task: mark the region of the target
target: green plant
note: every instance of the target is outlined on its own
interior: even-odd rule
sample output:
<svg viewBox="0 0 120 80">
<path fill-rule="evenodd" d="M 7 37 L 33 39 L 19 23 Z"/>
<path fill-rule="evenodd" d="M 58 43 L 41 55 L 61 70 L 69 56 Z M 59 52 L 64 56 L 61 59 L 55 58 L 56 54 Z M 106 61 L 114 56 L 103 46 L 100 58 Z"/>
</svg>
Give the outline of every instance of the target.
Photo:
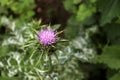
<svg viewBox="0 0 120 80">
<path fill-rule="evenodd" d="M 120 14 L 118 8 L 119 10 L 120 1 L 116 0 L 104 0 L 106 1 L 100 0 L 84 0 L 78 1 L 78 2 L 74 4 L 74 2 L 75 0 L 73 0 L 73 2 L 71 2 L 71 6 L 69 0 L 64 0 L 63 2 L 67 11 L 74 13 L 73 14 L 70 19 L 69 19 L 67 28 L 66 29 L 66 35 L 72 34 L 68 38 L 73 40 L 77 37 L 79 37 L 83 35 L 83 31 L 84 29 L 85 33 L 91 28 L 92 32 L 90 30 L 89 34 L 89 38 L 87 40 L 91 43 L 87 44 L 89 47 L 93 47 L 93 48 L 95 52 L 91 53 L 94 55 L 94 58 L 92 58 L 88 61 L 84 61 L 91 64 L 99 65 L 100 64 L 104 65 L 101 68 L 106 70 L 106 74 L 107 76 L 103 75 L 109 80 L 119 80 L 119 61 L 120 63 L 119 56 L 120 55 L 119 46 L 120 29 L 119 16 Z M 71 33 L 77 33 L 73 36 L 72 36 L 73 34 Z M 83 29 L 82 30 L 82 31 L 79 30 Z M 70 6 L 67 6 L 68 5 Z M 75 12 L 72 12 L 73 11 Z M 83 47 L 82 48 L 83 50 Z"/>
<path fill-rule="evenodd" d="M 34 15 L 36 13 L 32 10 L 35 8 L 34 0 L 28 0 L 30 1 L 26 0 L 9 0 L 11 1 L 7 0 L 1 0 L 0 2 L 1 6 L 0 7 L 1 10 L 0 14 L 4 16 L 8 16 L 14 18 L 19 18 L 17 19 L 22 21 L 25 20 L 23 21 L 31 19 Z"/>
<path fill-rule="evenodd" d="M 43 22 L 36 20 L 31 21 L 34 15 L 34 11 L 33 10 L 35 6 L 34 0 L 29 0 L 31 1 L 25 0 L 0 0 L 0 7 L 1 11 L 0 13 L 1 17 L 0 18 L 0 75 L 0 79 L 3 80 L 59 80 L 113 80 L 120 80 L 120 63 L 119 65 L 120 59 L 120 18 L 119 20 L 120 13 L 119 8 L 120 4 L 120 0 L 62 0 L 65 9 L 70 13 L 70 17 L 66 24 L 65 30 L 57 33 L 62 35 L 65 39 L 58 37 L 58 42 L 52 45 L 46 46 L 40 43 L 38 39 L 38 33 L 41 29 L 45 29 L 49 27 L 56 31 L 60 30 L 60 25 L 41 25 Z"/>
</svg>

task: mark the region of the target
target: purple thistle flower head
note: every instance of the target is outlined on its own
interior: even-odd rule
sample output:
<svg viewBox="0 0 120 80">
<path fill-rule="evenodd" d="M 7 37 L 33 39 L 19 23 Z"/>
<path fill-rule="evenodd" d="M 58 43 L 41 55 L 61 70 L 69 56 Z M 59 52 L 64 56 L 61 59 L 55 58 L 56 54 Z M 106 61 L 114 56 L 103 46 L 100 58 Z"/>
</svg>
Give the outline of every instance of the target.
<svg viewBox="0 0 120 80">
<path fill-rule="evenodd" d="M 51 29 L 44 29 L 46 30 L 41 30 L 38 34 L 39 41 L 43 44 L 46 45 L 50 45 L 56 42 L 57 37 L 56 36 L 56 32 Z"/>
</svg>

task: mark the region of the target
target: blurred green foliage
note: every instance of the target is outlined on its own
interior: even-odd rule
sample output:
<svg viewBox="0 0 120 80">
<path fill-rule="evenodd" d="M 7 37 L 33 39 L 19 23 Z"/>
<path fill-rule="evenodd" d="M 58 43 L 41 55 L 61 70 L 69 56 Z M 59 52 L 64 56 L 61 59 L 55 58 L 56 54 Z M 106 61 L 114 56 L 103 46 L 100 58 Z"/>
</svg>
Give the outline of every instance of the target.
<svg viewBox="0 0 120 80">
<path fill-rule="evenodd" d="M 2 10 L 0 13 L 0 14 L 5 15 L 9 16 L 8 15 L 10 16 L 8 17 L 16 17 L 20 20 L 28 20 L 32 18 L 34 16 L 35 12 L 32 10 L 36 7 L 35 6 L 34 0 L 28 0 L 30 1 L 24 0 L 17 0 L 19 1 L 11 0 L 1 0 L 0 3 L 1 7 L 0 5 L 0 9 Z"/>
<path fill-rule="evenodd" d="M 0 80 L 57 80 L 119 80 L 120 78 L 120 21 L 120 10 L 119 12 L 120 4 L 120 0 L 61 0 L 65 9 L 71 16 L 68 18 L 64 32 L 60 35 L 66 39 L 59 38 L 59 41 L 55 44 L 51 46 L 46 47 L 41 44 L 40 43 L 37 38 L 37 33 L 42 29 L 49 27 L 57 31 L 62 27 L 63 28 L 61 24 L 47 25 L 42 25 L 42 20 L 34 20 L 33 16 L 35 15 L 35 10 L 36 4 L 34 0 L 0 0 Z M 60 16 L 57 20 L 59 21 Z M 48 13 L 49 17 L 51 15 Z"/>
<path fill-rule="evenodd" d="M 65 6 L 66 10 L 71 11 L 75 11 L 68 21 L 68 27 L 67 25 L 66 32 L 67 38 L 73 39 L 74 41 L 75 37 L 82 36 L 83 36 L 83 33 L 85 33 L 85 35 L 90 28 L 88 35 L 89 38 L 87 39 L 89 43 L 87 45 L 92 48 L 95 52 L 91 53 L 94 54 L 94 58 L 93 58 L 88 61 L 84 61 L 91 64 L 100 65 L 98 64 L 104 65 L 104 66 L 100 68 L 105 69 L 106 69 L 106 75 L 110 75 L 108 76 L 103 75 L 109 80 L 119 80 L 119 69 L 120 69 L 119 65 L 120 61 L 119 58 L 120 53 L 119 48 L 120 36 L 119 29 L 120 31 L 119 16 L 119 4 L 120 6 L 119 0 L 104 0 L 106 1 L 100 0 L 79 0 L 81 1 L 75 4 L 71 4 L 71 6 L 67 6 L 67 8 L 66 9 L 67 1 L 69 5 L 69 0 L 63 0 L 65 1 L 63 2 Z M 103 80 L 99 78 L 97 79 L 90 79 L 93 80 Z M 76 46 L 79 45 L 78 43 L 81 43 L 80 40 L 76 45 Z M 97 74 L 97 71 L 93 73 L 93 75 Z M 71 35 L 72 37 L 67 37 Z M 70 19 L 71 21 L 70 23 L 69 21 Z M 79 50 L 81 50 L 84 48 L 82 47 L 83 48 Z M 69 8 L 72 8 L 70 10 Z M 73 10 L 72 9 L 75 8 Z M 91 31 L 92 29 L 92 33 Z M 74 0 L 73 1 L 74 3 Z M 75 35 L 73 36 L 72 35 Z M 108 71 L 110 72 L 107 72 Z"/>
</svg>

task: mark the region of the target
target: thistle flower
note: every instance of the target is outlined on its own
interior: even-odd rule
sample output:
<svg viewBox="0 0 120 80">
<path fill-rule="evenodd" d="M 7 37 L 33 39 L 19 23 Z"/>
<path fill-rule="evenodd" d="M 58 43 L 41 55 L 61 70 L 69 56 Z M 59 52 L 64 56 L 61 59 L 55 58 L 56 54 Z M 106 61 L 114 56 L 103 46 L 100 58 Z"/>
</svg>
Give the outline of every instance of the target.
<svg viewBox="0 0 120 80">
<path fill-rule="evenodd" d="M 45 45 L 51 45 L 56 42 L 57 37 L 56 36 L 56 32 L 51 29 L 44 29 L 46 30 L 41 30 L 38 34 L 38 38 L 41 43 Z"/>
</svg>

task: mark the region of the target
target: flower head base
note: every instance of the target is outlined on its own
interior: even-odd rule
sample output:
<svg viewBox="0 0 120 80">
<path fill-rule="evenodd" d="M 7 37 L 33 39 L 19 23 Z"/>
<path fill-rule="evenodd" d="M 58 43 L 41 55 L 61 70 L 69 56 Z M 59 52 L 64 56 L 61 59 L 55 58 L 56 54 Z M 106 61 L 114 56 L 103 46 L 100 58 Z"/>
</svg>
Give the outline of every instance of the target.
<svg viewBox="0 0 120 80">
<path fill-rule="evenodd" d="M 50 29 L 47 29 L 43 30 L 38 33 L 38 37 L 40 42 L 45 45 L 50 45 L 56 42 L 56 32 Z"/>
</svg>

